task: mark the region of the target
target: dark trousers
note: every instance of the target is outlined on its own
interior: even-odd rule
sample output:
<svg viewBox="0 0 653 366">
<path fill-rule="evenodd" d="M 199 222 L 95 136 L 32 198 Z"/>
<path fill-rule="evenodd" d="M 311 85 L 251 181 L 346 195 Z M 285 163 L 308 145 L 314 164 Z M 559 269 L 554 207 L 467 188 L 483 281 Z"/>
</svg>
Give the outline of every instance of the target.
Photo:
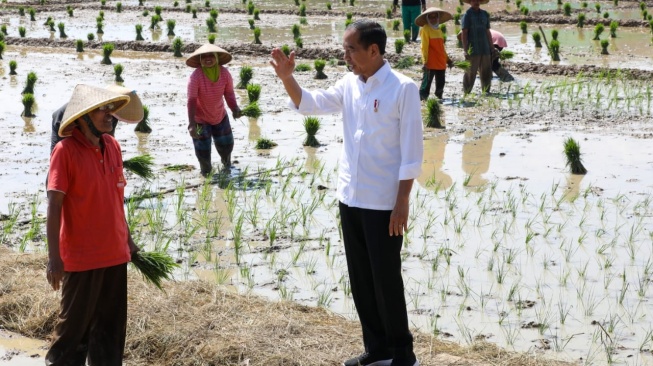
<svg viewBox="0 0 653 366">
<path fill-rule="evenodd" d="M 423 77 L 419 92 L 421 100 L 425 100 L 428 98 L 431 87 L 432 82 L 434 78 L 436 82 L 435 95 L 438 99 L 442 99 L 445 82 L 445 76 L 446 70 L 436 70 L 424 69 L 423 73 Z"/>
<path fill-rule="evenodd" d="M 398 357 L 408 357 L 413 351 L 413 338 L 409 330 L 401 267 L 401 252 L 403 236 L 390 236 L 388 229 L 391 211 L 374 210 L 351 207 L 340 202 L 339 207 L 347 262 L 352 294 L 362 328 L 364 345 L 367 352 Z"/>
<path fill-rule="evenodd" d="M 222 163 L 225 168 L 231 167 L 231 154 L 233 150 L 234 142 L 233 134 L 227 113 L 223 119 L 218 125 L 203 124 L 197 123 L 197 130 L 198 138 L 193 140 L 194 147 L 196 156 L 200 165 L 201 174 L 205 176 L 209 174 L 212 169 L 211 161 L 212 139 Z"/>
<path fill-rule="evenodd" d="M 61 310 L 57 324 L 54 331 L 54 340 L 45 358 L 45 365 L 50 366 L 85 366 L 87 358 L 89 366 L 121 366 L 125 344 L 127 315 L 127 264 L 81 272 L 66 272 L 63 277 L 62 288 Z"/>
</svg>

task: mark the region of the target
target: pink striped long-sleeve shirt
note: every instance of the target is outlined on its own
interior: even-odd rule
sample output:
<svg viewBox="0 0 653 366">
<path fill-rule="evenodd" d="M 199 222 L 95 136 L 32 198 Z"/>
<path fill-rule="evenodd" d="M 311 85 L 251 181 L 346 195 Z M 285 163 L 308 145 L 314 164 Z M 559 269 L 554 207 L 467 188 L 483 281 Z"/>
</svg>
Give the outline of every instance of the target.
<svg viewBox="0 0 653 366">
<path fill-rule="evenodd" d="M 233 78 L 226 67 L 220 65 L 220 76 L 216 83 L 210 81 L 204 74 L 201 68 L 198 68 L 190 75 L 187 90 L 188 97 L 187 106 L 190 115 L 193 105 L 195 112 L 194 118 L 196 123 L 204 123 L 214 125 L 219 124 L 225 116 L 226 112 L 223 96 L 232 112 L 237 108 L 237 103 L 234 91 L 233 82 Z"/>
</svg>

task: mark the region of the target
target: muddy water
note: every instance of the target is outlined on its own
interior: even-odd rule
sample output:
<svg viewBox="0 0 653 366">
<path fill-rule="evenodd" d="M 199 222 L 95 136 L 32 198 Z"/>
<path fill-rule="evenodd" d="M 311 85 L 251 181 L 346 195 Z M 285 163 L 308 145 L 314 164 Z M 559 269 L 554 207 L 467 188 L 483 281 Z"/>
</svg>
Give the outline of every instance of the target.
<svg viewBox="0 0 653 366">
<path fill-rule="evenodd" d="M 0 365 L 5 366 L 35 366 L 44 364 L 42 358 L 45 354 L 46 344 L 45 342 L 26 338 L 16 334 L 0 330 Z"/>
</svg>

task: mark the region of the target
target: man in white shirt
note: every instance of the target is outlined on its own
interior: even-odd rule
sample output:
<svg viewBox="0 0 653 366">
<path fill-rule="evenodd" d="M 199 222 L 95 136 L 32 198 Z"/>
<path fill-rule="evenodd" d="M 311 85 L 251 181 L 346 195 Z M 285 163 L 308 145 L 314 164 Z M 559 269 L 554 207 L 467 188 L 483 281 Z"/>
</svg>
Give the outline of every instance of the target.
<svg viewBox="0 0 653 366">
<path fill-rule="evenodd" d="M 409 330 L 401 269 L 400 253 L 409 215 L 409 197 L 413 182 L 420 174 L 423 154 L 421 109 L 417 85 L 409 78 L 392 70 L 384 57 L 387 35 L 380 24 L 364 19 L 354 22 L 346 29 L 343 42 L 344 58 L 351 71 L 327 90 L 309 91 L 301 88 L 293 76 L 295 61 L 294 51 L 288 58 L 277 47 L 273 50 L 271 64 L 290 97 L 290 106 L 304 115 L 342 113 L 344 141 L 339 167 L 337 194 L 352 294 L 362 326 L 365 353 L 344 362 L 344 366 L 365 365 L 419 366 L 413 350 L 413 339 Z"/>
</svg>

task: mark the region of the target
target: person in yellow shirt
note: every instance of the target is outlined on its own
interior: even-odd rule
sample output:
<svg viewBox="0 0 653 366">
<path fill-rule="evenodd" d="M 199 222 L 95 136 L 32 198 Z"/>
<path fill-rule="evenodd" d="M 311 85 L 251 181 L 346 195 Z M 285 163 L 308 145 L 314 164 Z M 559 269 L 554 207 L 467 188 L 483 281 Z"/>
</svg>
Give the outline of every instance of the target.
<svg viewBox="0 0 653 366">
<path fill-rule="evenodd" d="M 440 24 L 452 19 L 452 15 L 448 12 L 436 7 L 429 7 L 415 19 L 415 24 L 420 27 L 421 50 L 423 63 L 423 78 L 419 92 L 421 100 L 426 100 L 430 92 L 432 82 L 434 78 L 436 82 L 435 95 L 438 99 L 442 99 L 444 88 L 446 67 L 452 65 L 452 62 L 446 53 L 444 45 L 445 41 L 443 33 L 440 28 Z"/>
</svg>

